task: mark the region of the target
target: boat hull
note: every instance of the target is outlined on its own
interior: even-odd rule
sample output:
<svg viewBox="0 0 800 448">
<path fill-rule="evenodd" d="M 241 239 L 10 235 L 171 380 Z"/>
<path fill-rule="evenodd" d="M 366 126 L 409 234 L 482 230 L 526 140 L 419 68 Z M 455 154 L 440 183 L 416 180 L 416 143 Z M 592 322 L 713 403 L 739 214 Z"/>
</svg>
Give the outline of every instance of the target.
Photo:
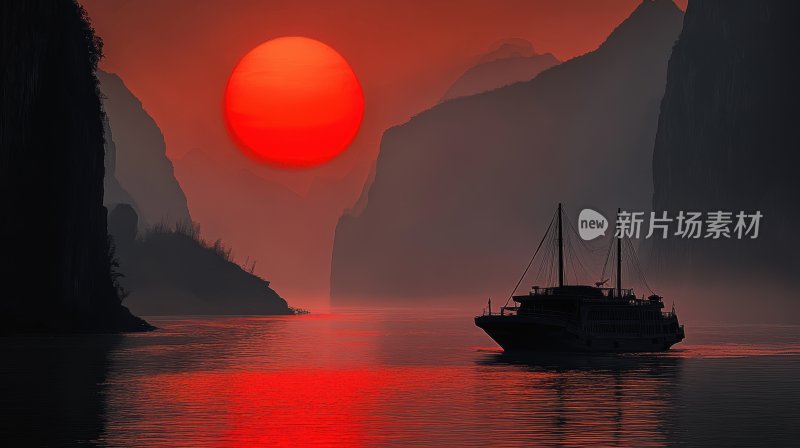
<svg viewBox="0 0 800 448">
<path fill-rule="evenodd" d="M 604 335 L 589 334 L 566 321 L 535 316 L 509 316 L 488 315 L 475 317 L 475 324 L 482 329 L 499 345 L 507 352 L 605 352 L 614 353 L 659 352 L 668 350 L 673 345 L 683 339 L 683 334 L 664 334 L 644 336 L 632 334 Z"/>
</svg>

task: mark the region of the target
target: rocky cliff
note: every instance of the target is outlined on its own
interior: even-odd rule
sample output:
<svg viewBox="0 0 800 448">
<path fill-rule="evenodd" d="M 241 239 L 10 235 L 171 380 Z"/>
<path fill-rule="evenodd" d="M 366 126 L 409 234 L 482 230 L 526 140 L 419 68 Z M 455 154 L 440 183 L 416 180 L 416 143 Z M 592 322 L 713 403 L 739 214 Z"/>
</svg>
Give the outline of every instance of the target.
<svg viewBox="0 0 800 448">
<path fill-rule="evenodd" d="M 375 176 L 360 214 L 345 214 L 338 223 L 332 261 L 331 296 L 336 305 L 363 299 L 439 297 L 443 296 L 472 297 L 507 294 L 547 226 L 557 202 L 565 202 L 575 216 L 580 208 L 589 207 L 609 212 L 619 207 L 648 210 L 651 202 L 651 160 L 660 100 L 664 90 L 667 60 L 682 25 L 682 13 L 671 1 L 644 1 L 597 50 L 544 71 L 534 79 L 481 94 L 448 101 L 422 113 L 405 124 L 388 130 L 383 137 Z"/>
<path fill-rule="evenodd" d="M 0 109 L 0 202 L 3 208 L 0 230 L 4 244 L 0 271 L 2 331 L 118 331 L 150 328 L 145 322 L 133 316 L 121 304 L 111 271 L 111 254 L 106 227 L 106 210 L 103 206 L 104 153 L 103 118 L 95 72 L 101 49 L 82 8 L 72 0 L 27 0 L 3 2 L 0 8 L 0 59 L 3 65 Z"/>
<path fill-rule="evenodd" d="M 270 286 L 270 282 L 262 279 L 232 261 L 229 250 L 225 249 L 220 242 L 209 244 L 200 239 L 197 229 L 184 224 L 172 226 L 160 225 L 141 233 L 142 237 L 137 239 L 139 219 L 133 208 L 125 203 L 115 207 L 109 215 L 109 229 L 116 243 L 120 269 L 126 275 L 119 281 L 128 294 L 126 304 L 136 313 L 146 315 L 294 314 L 286 302 Z"/>
<path fill-rule="evenodd" d="M 653 208 L 676 213 L 681 210 L 748 212 L 760 211 L 763 215 L 758 239 L 685 240 L 678 238 L 655 241 L 650 265 L 652 272 L 678 274 L 683 279 L 706 279 L 717 274 L 740 285 L 751 281 L 793 278 L 800 267 L 797 254 L 800 249 L 800 234 L 796 229 L 800 211 L 797 201 L 800 184 L 796 124 L 800 119 L 800 69 L 795 60 L 800 48 L 800 3 L 780 1 L 740 2 L 718 1 L 691 1 L 687 8 L 683 30 L 670 59 L 665 94 L 662 102 L 653 159 L 654 192 Z"/>
<path fill-rule="evenodd" d="M 151 225 L 162 223 L 170 225 L 181 222 L 191 222 L 186 197 L 174 175 L 172 162 L 167 156 L 164 138 L 157 124 L 144 108 L 136 96 L 129 90 L 118 76 L 100 71 L 98 75 L 100 82 L 100 89 L 104 97 L 103 107 L 108 116 L 112 138 L 107 139 L 109 153 L 113 155 L 114 171 L 108 173 L 108 177 L 114 177 L 119 184 L 130 196 L 144 223 Z M 106 197 L 106 205 L 111 206 L 117 198 L 113 194 Z"/>
</svg>

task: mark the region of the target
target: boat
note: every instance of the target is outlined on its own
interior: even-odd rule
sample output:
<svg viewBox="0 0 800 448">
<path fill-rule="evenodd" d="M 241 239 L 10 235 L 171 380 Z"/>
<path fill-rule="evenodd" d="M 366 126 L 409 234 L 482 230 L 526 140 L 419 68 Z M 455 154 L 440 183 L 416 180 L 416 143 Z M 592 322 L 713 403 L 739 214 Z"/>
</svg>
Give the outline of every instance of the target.
<svg viewBox="0 0 800 448">
<path fill-rule="evenodd" d="M 665 312 L 663 298 L 655 293 L 638 299 L 632 288 L 622 288 L 622 238 L 614 236 L 616 244 L 616 287 L 603 287 L 605 280 L 593 285 L 567 285 L 564 281 L 564 243 L 562 227 L 562 205 L 559 204 L 555 218 L 557 222 L 558 280 L 556 286 L 544 287 L 535 286 L 525 295 L 514 295 L 552 228 L 553 220 L 524 273 L 505 305 L 493 314 L 490 299 L 488 310 L 474 318 L 475 325 L 481 328 L 506 352 L 605 352 L 628 353 L 665 351 L 685 338 L 684 326 L 680 324 L 673 304 L 672 310 Z"/>
</svg>

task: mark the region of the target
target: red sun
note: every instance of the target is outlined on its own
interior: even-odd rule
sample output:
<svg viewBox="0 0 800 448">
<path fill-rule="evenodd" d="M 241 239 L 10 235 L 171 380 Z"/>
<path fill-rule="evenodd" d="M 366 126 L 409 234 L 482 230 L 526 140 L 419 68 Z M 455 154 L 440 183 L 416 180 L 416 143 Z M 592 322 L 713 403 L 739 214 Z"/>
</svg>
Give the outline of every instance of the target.
<svg viewBox="0 0 800 448">
<path fill-rule="evenodd" d="M 260 161 L 274 165 L 297 168 L 319 165 L 331 160 L 347 148 L 356 136 L 363 117 L 364 99 L 361 86 L 350 65 L 336 50 L 318 40 L 302 37 L 281 37 L 263 43 L 246 54 L 236 66 L 229 78 L 224 97 L 224 115 L 229 131 L 244 152 Z"/>
</svg>

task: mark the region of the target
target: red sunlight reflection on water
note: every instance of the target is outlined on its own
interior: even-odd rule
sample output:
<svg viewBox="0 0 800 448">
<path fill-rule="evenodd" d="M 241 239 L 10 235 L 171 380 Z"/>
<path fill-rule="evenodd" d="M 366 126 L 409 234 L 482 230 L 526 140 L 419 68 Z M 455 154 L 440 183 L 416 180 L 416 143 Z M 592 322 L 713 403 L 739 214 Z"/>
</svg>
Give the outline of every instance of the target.
<svg viewBox="0 0 800 448">
<path fill-rule="evenodd" d="M 155 411 L 144 421 L 123 423 L 124 428 L 116 428 L 116 434 L 150 434 L 149 440 L 137 439 L 137 445 L 144 446 L 198 446 L 209 440 L 216 440 L 215 446 L 324 446 L 334 444 L 342 446 L 363 446 L 369 441 L 370 445 L 389 435 L 394 422 L 385 418 L 386 410 L 381 408 L 396 395 L 418 395 L 430 390 L 449 378 L 442 376 L 443 369 L 407 369 L 357 370 L 295 370 L 268 372 L 210 372 L 162 374 L 130 386 L 137 394 L 150 400 L 156 397 L 170 404 L 171 412 Z M 383 434 L 367 431 L 365 425 L 381 427 Z M 198 422 L 204 422 L 199 429 Z"/>
<path fill-rule="evenodd" d="M 663 409 L 663 382 L 632 375 L 604 372 L 530 372 L 510 371 L 508 375 L 499 375 L 495 369 L 458 369 L 438 367 L 394 367 L 379 369 L 343 370 L 336 369 L 241 372 L 234 371 L 160 374 L 127 385 L 129 416 L 118 415 L 109 422 L 109 444 L 168 447 L 177 446 L 365 446 L 384 445 L 405 446 L 422 443 L 428 446 L 454 446 L 480 445 L 517 446 L 525 440 L 579 446 L 621 439 L 637 441 L 637 446 L 661 446 L 658 427 Z M 159 403 L 158 407 L 148 409 L 148 403 Z"/>
<path fill-rule="evenodd" d="M 759 343 L 739 343 L 741 331 L 719 335 L 718 329 L 695 327 L 690 340 L 665 354 L 585 356 L 528 361 L 505 355 L 465 319 L 367 315 L 318 315 L 293 318 L 253 318 L 175 319 L 163 322 L 158 332 L 133 336 L 113 355 L 112 372 L 105 387 L 106 400 L 104 445 L 159 447 L 190 446 L 447 446 L 665 446 L 677 434 L 672 427 L 680 400 L 686 400 L 684 381 L 697 382 L 704 368 L 715 369 L 719 365 L 703 360 L 799 353 L 794 330 L 760 334 L 758 328 L 749 328 L 748 335 Z M 751 375 L 747 362 L 735 366 Z"/>
</svg>

